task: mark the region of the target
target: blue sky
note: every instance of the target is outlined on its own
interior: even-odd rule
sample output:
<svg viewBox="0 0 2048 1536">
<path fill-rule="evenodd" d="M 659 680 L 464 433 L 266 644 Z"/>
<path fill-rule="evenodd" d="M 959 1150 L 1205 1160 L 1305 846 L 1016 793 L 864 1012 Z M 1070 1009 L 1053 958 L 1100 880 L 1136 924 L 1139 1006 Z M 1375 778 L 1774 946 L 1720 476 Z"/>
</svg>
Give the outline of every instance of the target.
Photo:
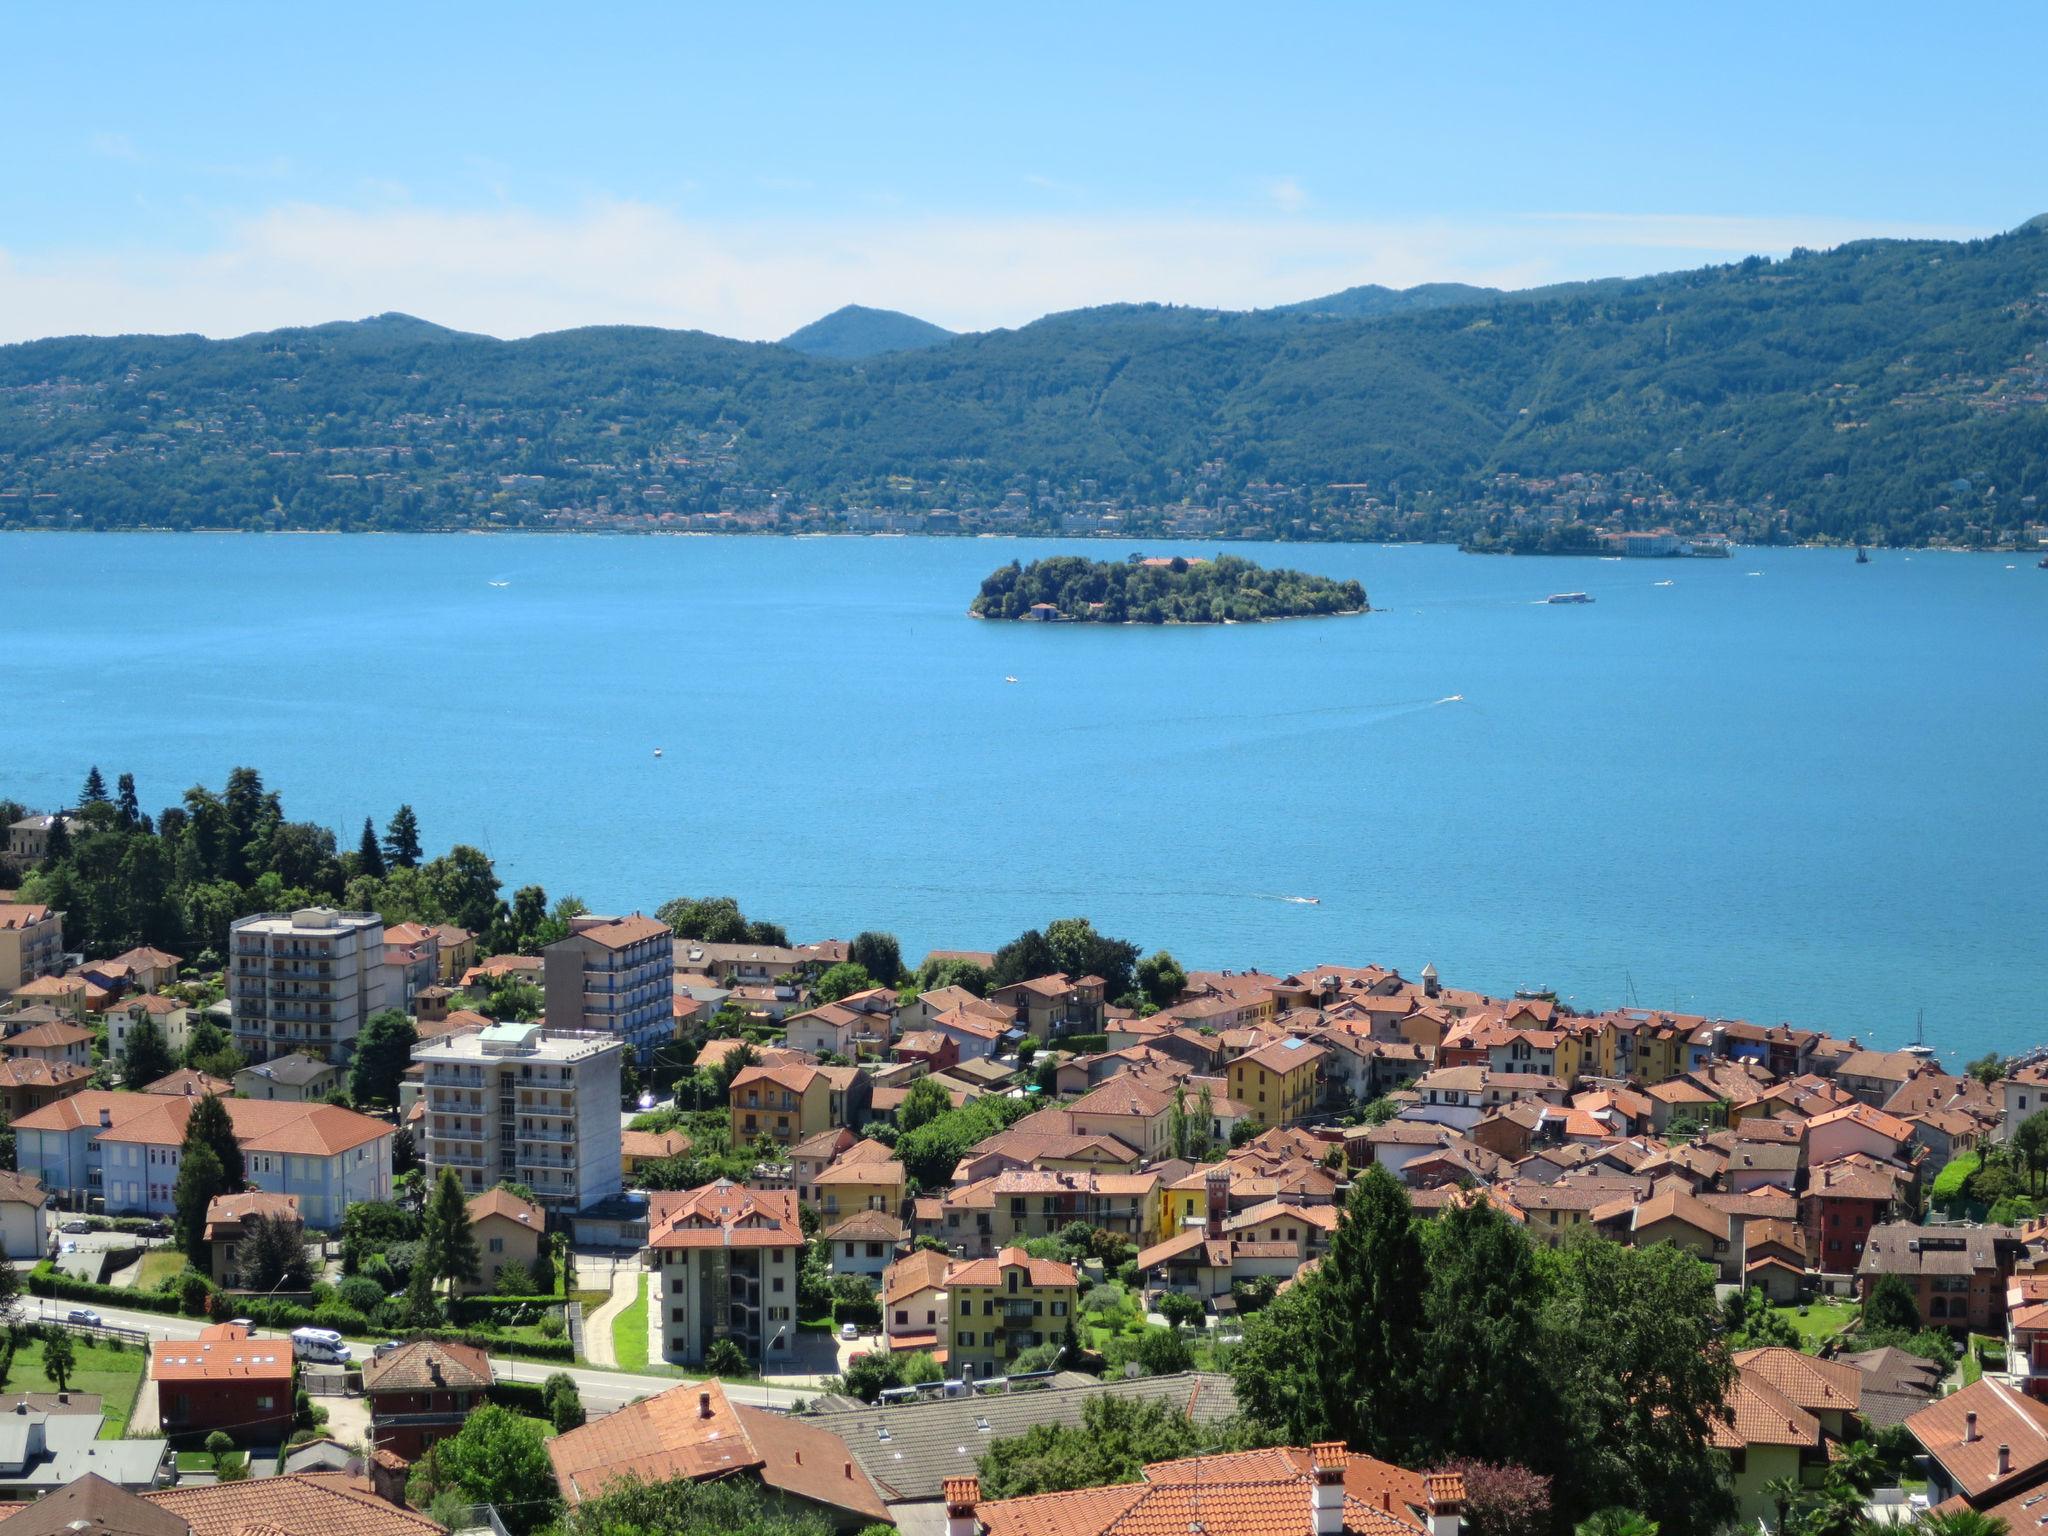
<svg viewBox="0 0 2048 1536">
<path fill-rule="evenodd" d="M 961 329 L 1020 323 L 1052 309 L 1134 298 L 1239 307 L 1288 301 L 1360 282 L 1530 282 L 1665 269 L 1876 234 L 1988 234 L 2048 208 L 2036 104 L 2048 9 L 2016 5 L 1290 5 L 386 6 L 17 7 L 0 13 L 0 341 L 70 331 L 195 330 L 221 334 L 398 309 L 500 335 L 619 320 L 773 337 L 846 301 L 901 307 Z"/>
</svg>

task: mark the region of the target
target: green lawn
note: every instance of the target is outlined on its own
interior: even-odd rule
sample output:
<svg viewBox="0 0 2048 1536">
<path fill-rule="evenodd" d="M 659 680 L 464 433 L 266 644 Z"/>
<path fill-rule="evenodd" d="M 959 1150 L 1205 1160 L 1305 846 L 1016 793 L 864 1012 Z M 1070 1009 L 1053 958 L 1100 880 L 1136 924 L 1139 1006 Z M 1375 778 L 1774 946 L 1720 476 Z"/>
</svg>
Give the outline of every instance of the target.
<svg viewBox="0 0 2048 1536">
<path fill-rule="evenodd" d="M 167 1247 L 146 1251 L 139 1262 L 135 1288 L 142 1291 L 154 1291 L 166 1280 L 183 1272 L 188 1266 L 188 1260 L 180 1250 Z"/>
<path fill-rule="evenodd" d="M 649 1285 L 652 1277 L 643 1275 L 640 1279 L 635 1299 L 614 1318 L 612 1325 L 613 1342 L 619 1367 L 623 1370 L 639 1372 L 647 1370 L 649 1333 Z"/>
<path fill-rule="evenodd" d="M 119 1439 L 125 1435 L 142 1379 L 144 1359 L 139 1348 L 123 1348 L 74 1336 L 76 1364 L 67 1384 L 71 1390 L 100 1395 L 103 1401 L 103 1421 L 98 1438 Z M 16 1391 L 54 1391 L 54 1382 L 43 1373 L 43 1342 L 38 1338 L 25 1338 L 17 1349 L 5 1384 Z"/>
<path fill-rule="evenodd" d="M 177 1452 L 177 1464 L 180 1472 L 212 1472 L 216 1470 L 216 1464 L 211 1454 L 203 1450 L 186 1450 Z M 229 1466 L 239 1466 L 247 1461 L 247 1452 L 235 1450 L 224 1459 Z"/>
<path fill-rule="evenodd" d="M 1964 1354 L 1960 1362 L 1961 1381 L 1965 1387 L 1977 1382 L 1982 1377 L 1982 1367 L 1973 1348 Z"/>
<path fill-rule="evenodd" d="M 1857 1314 L 1857 1304 L 1845 1300 L 1817 1301 L 1808 1304 L 1803 1315 L 1797 1305 L 1774 1308 L 1798 1332 L 1801 1347 L 1810 1352 L 1816 1351 L 1822 1342 L 1845 1327 Z"/>
</svg>

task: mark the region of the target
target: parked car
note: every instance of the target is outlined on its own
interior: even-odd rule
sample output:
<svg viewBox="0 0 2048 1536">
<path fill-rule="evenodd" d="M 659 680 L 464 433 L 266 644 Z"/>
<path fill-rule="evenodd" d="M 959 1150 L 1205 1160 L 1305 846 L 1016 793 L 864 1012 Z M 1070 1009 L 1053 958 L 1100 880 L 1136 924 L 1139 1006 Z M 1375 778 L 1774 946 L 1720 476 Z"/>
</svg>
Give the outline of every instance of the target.
<svg viewBox="0 0 2048 1536">
<path fill-rule="evenodd" d="M 70 1323 L 96 1327 L 102 1324 L 101 1316 L 95 1310 L 88 1308 L 73 1308 L 68 1311 L 66 1321 Z"/>
<path fill-rule="evenodd" d="M 238 1317 L 229 1320 L 231 1326 L 241 1327 L 250 1330 L 253 1337 L 255 1326 L 253 1320 L 245 1317 Z"/>
<path fill-rule="evenodd" d="M 387 1340 L 375 1345 L 373 1349 L 373 1359 L 381 1360 L 389 1353 L 401 1347 L 401 1341 L 393 1340 Z"/>
<path fill-rule="evenodd" d="M 76 1241 L 71 1239 L 67 1239 L 61 1242 L 60 1252 L 65 1253 L 74 1253 L 78 1251 L 78 1245 Z"/>
<path fill-rule="evenodd" d="M 85 1233 L 91 1230 L 90 1224 L 82 1218 L 73 1218 L 63 1222 L 60 1226 L 60 1231 L 67 1233 Z"/>
<path fill-rule="evenodd" d="M 854 1322 L 849 1321 L 841 1324 L 840 1335 L 841 1339 L 851 1341 L 859 1339 L 860 1335 L 859 1328 Z"/>
<path fill-rule="evenodd" d="M 140 1235 L 155 1239 L 167 1238 L 171 1235 L 172 1229 L 168 1223 L 161 1221 L 152 1221 L 139 1229 Z"/>
</svg>

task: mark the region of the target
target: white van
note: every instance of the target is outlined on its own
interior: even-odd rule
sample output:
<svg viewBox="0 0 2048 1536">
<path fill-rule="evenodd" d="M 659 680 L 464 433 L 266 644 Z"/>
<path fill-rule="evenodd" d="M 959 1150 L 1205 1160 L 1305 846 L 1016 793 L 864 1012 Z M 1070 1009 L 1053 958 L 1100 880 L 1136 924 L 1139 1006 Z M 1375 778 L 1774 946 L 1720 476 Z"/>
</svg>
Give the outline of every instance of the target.
<svg viewBox="0 0 2048 1536">
<path fill-rule="evenodd" d="M 347 1347 L 338 1331 L 305 1327 L 294 1330 L 291 1335 L 294 1355 L 298 1360 L 346 1365 L 350 1357 Z"/>
</svg>

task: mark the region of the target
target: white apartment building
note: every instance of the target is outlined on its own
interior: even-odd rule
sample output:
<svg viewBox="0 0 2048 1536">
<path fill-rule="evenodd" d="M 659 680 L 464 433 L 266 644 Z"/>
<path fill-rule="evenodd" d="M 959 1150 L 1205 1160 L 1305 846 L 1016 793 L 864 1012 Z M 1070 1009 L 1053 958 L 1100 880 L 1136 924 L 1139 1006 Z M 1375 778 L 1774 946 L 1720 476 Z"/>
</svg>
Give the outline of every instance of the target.
<svg viewBox="0 0 2048 1536">
<path fill-rule="evenodd" d="M 637 915 L 623 918 L 586 915 L 573 918 L 571 935 L 547 947 L 545 954 L 545 1017 L 552 1027 L 606 1032 L 623 1041 L 642 1062 L 675 1033 L 672 930 L 658 920 Z"/>
<path fill-rule="evenodd" d="M 235 1044 L 254 1062 L 299 1050 L 345 1064 L 369 1015 L 398 1002 L 389 996 L 389 978 L 383 966 L 384 924 L 379 914 L 312 907 L 285 914 L 266 914 L 239 919 L 231 925 L 229 988 Z"/>
<path fill-rule="evenodd" d="M 415 1047 L 412 1060 L 424 1066 L 425 1140 L 420 1152 L 432 1178 L 444 1167 L 454 1168 L 472 1195 L 509 1178 L 530 1187 L 549 1211 L 577 1212 L 620 1192 L 621 1184 L 620 1084 L 623 1044 L 606 1033 L 549 1028 L 537 1023 L 498 1023 L 482 1029 L 443 1037 Z"/>
</svg>

